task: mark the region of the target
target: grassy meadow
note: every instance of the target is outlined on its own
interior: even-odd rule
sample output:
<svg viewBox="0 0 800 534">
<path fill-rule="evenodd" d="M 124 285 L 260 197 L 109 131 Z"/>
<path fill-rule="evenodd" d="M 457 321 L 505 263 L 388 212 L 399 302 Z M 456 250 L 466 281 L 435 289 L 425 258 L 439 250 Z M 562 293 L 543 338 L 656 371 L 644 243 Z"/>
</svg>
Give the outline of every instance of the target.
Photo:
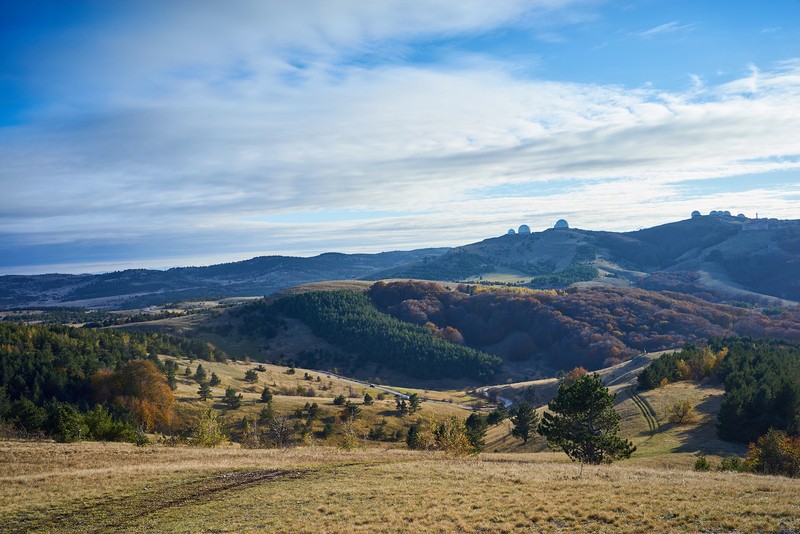
<svg viewBox="0 0 800 534">
<path fill-rule="evenodd" d="M 440 452 L 408 451 L 403 442 L 361 442 L 355 450 L 336 448 L 336 440 L 309 439 L 297 447 L 285 449 L 244 449 L 234 442 L 215 449 L 176 446 L 91 442 L 64 444 L 41 441 L 0 441 L 0 532 L 44 531 L 49 532 L 507 532 L 651 532 L 768 532 L 800 530 L 800 480 L 730 472 L 694 472 L 693 467 L 698 451 L 706 453 L 715 467 L 723 455 L 743 455 L 746 448 L 717 440 L 714 420 L 722 395 L 721 388 L 680 383 L 641 393 L 634 392 L 623 367 L 607 371 L 622 419 L 620 432 L 639 447 L 630 460 L 581 469 L 562 453 L 549 451 L 541 437 L 524 444 L 511 437 L 509 420 L 489 429 L 484 454 L 456 458 Z M 229 385 L 243 394 L 243 407 L 227 412 L 224 419 L 231 429 L 245 416 L 255 420 L 263 404 L 257 401 L 265 384 L 273 391 L 275 412 L 288 415 L 308 402 L 317 402 L 326 415 L 339 412 L 332 399 L 340 394 L 360 403 L 366 391 L 376 398 L 381 391 L 367 385 L 299 368 L 291 375 L 284 366 L 265 365 L 256 384 L 244 382 L 244 373 L 260 364 L 245 362 L 206 362 L 180 360 L 176 394 L 179 418 L 188 419 L 210 407 L 223 411 L 221 397 Z M 360 435 L 385 418 L 388 431 L 403 427 L 420 417 L 433 421 L 452 414 L 464 419 L 479 398 L 463 391 L 431 391 L 394 388 L 440 401 L 424 401 L 420 414 L 399 417 L 392 395 L 363 408 L 355 430 Z M 197 382 L 182 375 L 188 364 L 194 373 L 199 363 L 222 379 L 211 400 L 199 401 Z M 667 410 L 675 401 L 688 399 L 696 408 L 697 420 L 687 425 L 669 424 Z M 543 406 L 554 391 L 548 380 L 518 386 L 534 385 Z M 299 392 L 313 386 L 314 398 Z"/>
<path fill-rule="evenodd" d="M 138 447 L 117 443 L 61 444 L 0 441 L 0 531 L 103 532 L 259 532 L 442 532 L 581 531 L 606 532 L 693 531 L 717 532 L 744 531 L 770 532 L 800 529 L 800 480 L 735 473 L 696 473 L 683 466 L 654 468 L 636 458 L 609 466 L 579 468 L 557 453 L 513 454 L 483 454 L 477 457 L 453 458 L 434 453 L 372 448 L 346 452 L 333 448 L 313 446 L 282 450 L 204 449 L 181 447 Z"/>
</svg>

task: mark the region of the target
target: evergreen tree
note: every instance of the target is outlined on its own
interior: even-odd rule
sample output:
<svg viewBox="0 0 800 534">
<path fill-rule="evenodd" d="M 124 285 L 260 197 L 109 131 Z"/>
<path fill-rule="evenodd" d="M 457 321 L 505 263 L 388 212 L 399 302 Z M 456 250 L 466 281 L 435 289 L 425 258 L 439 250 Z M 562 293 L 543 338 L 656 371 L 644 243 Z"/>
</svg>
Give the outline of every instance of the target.
<svg viewBox="0 0 800 534">
<path fill-rule="evenodd" d="M 196 371 L 194 375 L 194 379 L 199 383 L 205 381 L 207 377 L 207 373 L 205 369 L 203 368 L 202 364 L 199 364 Z"/>
<path fill-rule="evenodd" d="M 261 397 L 260 398 L 261 402 L 269 403 L 273 400 L 273 395 L 267 386 L 264 386 L 264 387 L 261 393 Z"/>
<path fill-rule="evenodd" d="M 512 435 L 517 438 L 522 439 L 523 443 L 527 443 L 532 432 L 535 432 L 539 418 L 534 409 L 530 404 L 522 402 L 517 408 L 516 415 L 511 418 L 513 424 Z"/>
<path fill-rule="evenodd" d="M 273 406 L 271 400 L 262 408 L 259 414 L 258 423 L 262 425 L 268 425 L 275 417 Z"/>
<path fill-rule="evenodd" d="M 419 422 L 418 422 L 413 424 L 409 427 L 406 439 L 406 443 L 409 449 L 416 450 L 424 449 L 426 444 L 422 432 L 421 426 Z"/>
<path fill-rule="evenodd" d="M 213 387 L 218 385 L 222 382 L 218 375 L 214 372 L 212 372 L 211 377 L 209 381 L 209 385 Z"/>
<path fill-rule="evenodd" d="M 487 415 L 487 424 L 494 426 L 499 424 L 508 417 L 508 410 L 504 405 L 500 405 Z"/>
<path fill-rule="evenodd" d="M 198 391 L 199 398 L 203 401 L 205 401 L 213 397 L 212 392 L 209 382 L 201 382 Z"/>
<path fill-rule="evenodd" d="M 476 412 L 473 412 L 466 420 L 465 424 L 466 428 L 466 435 L 469 442 L 476 452 L 481 452 L 485 446 L 485 436 L 488 429 L 488 425 L 487 416 Z"/>
<path fill-rule="evenodd" d="M 629 458 L 636 448 L 632 443 L 617 436 L 620 418 L 614 407 L 615 394 L 610 394 L 597 374 L 583 375 L 570 384 L 564 382 L 560 385 L 556 396 L 548 406 L 549 412 L 545 413 L 538 432 L 547 438 L 549 447 L 562 449 L 573 461 L 592 464 L 609 463 L 615 459 Z"/>
<path fill-rule="evenodd" d="M 409 395 L 408 404 L 408 413 L 413 414 L 421 409 L 421 404 L 422 400 L 417 393 L 413 393 Z"/>
<path fill-rule="evenodd" d="M 250 383 L 254 383 L 258 381 L 258 374 L 256 370 L 254 369 L 251 369 L 247 370 L 244 377 L 245 381 Z"/>
<path fill-rule="evenodd" d="M 67 443 L 79 441 L 88 437 L 88 428 L 84 421 L 82 416 L 74 406 L 66 403 L 55 401 L 49 405 L 48 414 L 48 425 L 56 442 Z"/>
<path fill-rule="evenodd" d="M 176 363 L 172 360 L 166 360 L 163 365 L 165 374 L 169 386 L 172 391 L 175 391 L 177 387 L 177 382 L 176 373 L 177 367 Z"/>
<path fill-rule="evenodd" d="M 374 401 L 373 397 L 368 393 L 367 392 L 364 396 L 364 405 L 372 405 Z"/>
<path fill-rule="evenodd" d="M 228 387 L 222 400 L 226 404 L 228 405 L 228 408 L 234 410 L 240 408 L 241 406 L 243 396 L 241 394 L 237 394 L 236 390 L 232 387 Z"/>
</svg>

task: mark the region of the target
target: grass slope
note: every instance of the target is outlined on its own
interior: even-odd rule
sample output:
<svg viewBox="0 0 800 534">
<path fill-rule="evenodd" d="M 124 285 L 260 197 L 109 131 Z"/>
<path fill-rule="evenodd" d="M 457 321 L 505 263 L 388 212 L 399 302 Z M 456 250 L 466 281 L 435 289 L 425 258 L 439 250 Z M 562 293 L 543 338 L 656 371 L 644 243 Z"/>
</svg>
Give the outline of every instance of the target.
<svg viewBox="0 0 800 534">
<path fill-rule="evenodd" d="M 550 454 L 514 455 L 485 454 L 477 458 L 453 459 L 439 454 L 373 449 L 345 453 L 335 449 L 314 447 L 286 450 L 138 448 L 125 444 L 71 444 L 0 442 L 0 511 L 2 532 L 45 530 L 51 532 L 257 532 L 397 532 L 560 531 L 607 532 L 686 531 L 775 531 L 800 529 L 800 480 L 741 474 L 656 469 L 631 462 L 587 469 L 578 477 L 579 466 L 562 462 Z"/>
</svg>

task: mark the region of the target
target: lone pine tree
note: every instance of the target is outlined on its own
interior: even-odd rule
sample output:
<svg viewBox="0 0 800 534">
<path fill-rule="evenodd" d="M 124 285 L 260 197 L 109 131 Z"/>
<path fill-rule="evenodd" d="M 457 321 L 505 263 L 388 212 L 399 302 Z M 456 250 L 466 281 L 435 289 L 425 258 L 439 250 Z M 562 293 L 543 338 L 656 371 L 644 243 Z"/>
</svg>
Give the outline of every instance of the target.
<svg viewBox="0 0 800 534">
<path fill-rule="evenodd" d="M 548 406 L 549 412 L 545 413 L 538 429 L 540 434 L 547 438 L 549 447 L 563 450 L 572 460 L 590 464 L 609 463 L 616 459 L 629 458 L 636 448 L 630 441 L 618 437 L 620 416 L 614 409 L 615 394 L 611 394 L 602 384 L 600 377 L 594 374 L 579 377 L 572 383 L 562 382 L 554 399 Z"/>
</svg>

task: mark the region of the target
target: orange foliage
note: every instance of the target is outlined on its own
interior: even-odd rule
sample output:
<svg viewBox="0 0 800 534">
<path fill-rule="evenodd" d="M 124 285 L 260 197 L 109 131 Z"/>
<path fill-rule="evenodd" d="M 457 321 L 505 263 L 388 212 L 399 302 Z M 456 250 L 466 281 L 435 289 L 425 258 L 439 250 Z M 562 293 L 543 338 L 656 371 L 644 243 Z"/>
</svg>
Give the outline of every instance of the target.
<svg viewBox="0 0 800 534">
<path fill-rule="evenodd" d="M 97 400 L 101 402 L 110 402 L 130 409 L 137 421 L 145 430 L 162 429 L 168 428 L 172 421 L 174 396 L 169 386 L 165 375 L 150 360 L 133 360 L 128 362 L 118 371 L 103 369 L 93 375 L 92 384 Z"/>
<path fill-rule="evenodd" d="M 562 382 L 566 385 L 569 385 L 573 383 L 583 376 L 588 374 L 588 372 L 585 368 L 581 367 L 574 368 L 565 375 Z"/>
</svg>

